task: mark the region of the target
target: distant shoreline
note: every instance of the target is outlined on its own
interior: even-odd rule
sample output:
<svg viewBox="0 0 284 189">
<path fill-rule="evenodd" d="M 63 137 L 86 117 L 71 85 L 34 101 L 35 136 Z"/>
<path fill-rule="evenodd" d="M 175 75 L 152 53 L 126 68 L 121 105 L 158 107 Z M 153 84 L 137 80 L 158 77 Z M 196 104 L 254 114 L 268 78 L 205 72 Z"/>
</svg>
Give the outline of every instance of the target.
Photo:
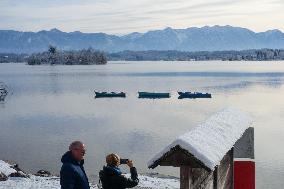
<svg viewBox="0 0 284 189">
<path fill-rule="evenodd" d="M 155 50 L 147 51 L 124 51 L 112 53 L 107 53 L 99 51 L 90 51 L 86 50 L 76 51 L 60 51 L 56 54 L 49 54 L 46 52 L 29 55 L 30 54 L 0 53 L 0 63 L 20 63 L 29 62 L 34 65 L 43 64 L 83 65 L 91 65 L 90 61 L 95 60 L 93 64 L 104 64 L 108 61 L 279 61 L 284 60 L 284 49 L 261 49 L 257 50 L 228 51 L 207 51 L 191 52 L 171 50 L 172 51 L 159 51 Z M 91 57 L 87 54 L 93 54 L 95 58 L 88 60 L 84 60 L 86 57 Z M 86 55 L 81 56 L 80 52 L 84 52 Z M 78 61 L 82 60 L 86 61 L 84 63 Z M 95 57 L 102 57 L 98 59 Z"/>
<path fill-rule="evenodd" d="M 125 51 L 114 53 L 107 53 L 107 57 L 109 61 L 117 61 L 115 60 L 122 61 L 120 60 L 129 61 L 267 61 L 284 60 L 284 49 L 263 49 L 255 50 L 246 50 L 236 51 L 232 50 L 224 51 L 202 51 L 192 52 L 171 50 L 167 51 L 159 51 L 155 50 L 147 51 Z"/>
</svg>

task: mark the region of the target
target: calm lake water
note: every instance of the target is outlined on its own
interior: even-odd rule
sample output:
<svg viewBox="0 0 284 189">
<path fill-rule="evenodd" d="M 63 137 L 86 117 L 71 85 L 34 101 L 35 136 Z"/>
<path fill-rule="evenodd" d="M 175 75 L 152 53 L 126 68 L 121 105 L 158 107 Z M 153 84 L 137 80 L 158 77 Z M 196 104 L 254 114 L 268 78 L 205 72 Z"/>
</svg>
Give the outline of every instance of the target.
<svg viewBox="0 0 284 189">
<path fill-rule="evenodd" d="M 134 159 L 136 165 L 141 173 L 156 172 L 177 176 L 178 170 L 174 168 L 158 168 L 154 170 L 148 170 L 146 164 L 151 157 L 179 135 L 190 130 L 205 120 L 212 114 L 226 107 L 235 107 L 250 113 L 254 117 L 257 188 L 269 189 L 276 189 L 283 188 L 284 180 L 284 123 L 284 62 L 217 62 L 110 62 L 106 65 L 76 66 L 30 66 L 23 64 L 0 64 L 0 81 L 5 82 L 12 94 L 8 96 L 5 103 L 0 104 L 0 159 L 12 160 L 19 163 L 22 168 L 28 171 L 34 172 L 40 169 L 46 169 L 58 174 L 61 165 L 60 160 L 61 156 L 67 149 L 69 143 L 73 140 L 79 139 L 85 142 L 87 147 L 86 162 L 86 168 L 89 175 L 96 175 L 104 163 L 104 158 L 107 153 L 114 152 L 119 153 L 121 157 Z M 209 92 L 213 94 L 213 99 L 178 100 L 176 90 Z M 137 91 L 163 91 L 172 93 L 172 98 L 157 100 L 137 99 Z M 127 91 L 127 99 L 94 99 L 94 89 L 102 91 Z"/>
</svg>

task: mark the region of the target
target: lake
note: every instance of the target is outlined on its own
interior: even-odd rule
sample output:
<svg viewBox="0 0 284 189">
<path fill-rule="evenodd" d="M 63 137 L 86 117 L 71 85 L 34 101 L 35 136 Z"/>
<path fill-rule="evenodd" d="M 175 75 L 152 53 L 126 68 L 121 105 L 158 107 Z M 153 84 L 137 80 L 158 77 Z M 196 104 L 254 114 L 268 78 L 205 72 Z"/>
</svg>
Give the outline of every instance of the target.
<svg viewBox="0 0 284 189">
<path fill-rule="evenodd" d="M 149 170 L 146 165 L 149 159 L 179 135 L 190 130 L 205 120 L 211 115 L 227 107 L 235 107 L 250 113 L 254 120 L 255 138 L 256 174 L 257 188 L 269 189 L 278 189 L 283 187 L 284 167 L 284 152 L 281 147 L 284 143 L 284 61 L 268 62 L 224 62 L 220 61 L 202 62 L 120 62 L 110 62 L 106 65 L 74 66 L 30 66 L 23 64 L 0 64 L 0 80 L 6 84 L 11 92 L 7 97 L 5 103 L 0 103 L 0 159 L 12 160 L 20 164 L 23 169 L 31 172 L 35 172 L 40 169 L 46 169 L 57 175 L 61 166 L 60 158 L 67 149 L 70 142 L 78 139 L 84 141 L 87 147 L 86 164 L 87 173 L 91 176 L 97 175 L 104 162 L 105 155 L 112 152 L 118 153 L 121 157 L 133 159 L 140 173 L 158 172 L 164 174 L 176 176 L 179 170 L 175 168 L 165 167 Z M 104 91 L 123 91 L 127 93 L 127 98 L 121 99 L 95 99 L 93 90 Z M 196 91 L 212 93 L 212 99 L 178 99 L 177 91 Z M 172 98 L 154 100 L 137 98 L 137 91 L 171 92 Z"/>
</svg>

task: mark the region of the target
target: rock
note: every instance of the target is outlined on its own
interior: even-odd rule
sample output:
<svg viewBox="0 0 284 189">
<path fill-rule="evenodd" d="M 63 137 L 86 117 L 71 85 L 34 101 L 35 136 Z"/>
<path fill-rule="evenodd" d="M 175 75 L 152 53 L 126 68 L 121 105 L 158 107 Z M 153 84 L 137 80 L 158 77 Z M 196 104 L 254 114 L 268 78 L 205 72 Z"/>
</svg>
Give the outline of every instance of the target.
<svg viewBox="0 0 284 189">
<path fill-rule="evenodd" d="M 17 171 L 19 172 L 12 173 L 8 176 L 11 177 L 16 177 L 29 178 L 29 176 L 23 172 L 21 171 Z"/>
<path fill-rule="evenodd" d="M 40 170 L 34 175 L 42 177 L 48 177 L 52 176 L 50 172 L 45 170 Z"/>
<path fill-rule="evenodd" d="M 11 164 L 11 166 L 10 167 L 14 169 L 16 172 L 10 174 L 9 177 L 16 177 L 29 178 L 28 174 L 27 174 L 23 171 L 21 171 L 23 170 L 19 168 L 18 164 Z"/>
<path fill-rule="evenodd" d="M 19 164 L 12 164 L 11 167 L 12 168 L 16 170 L 18 172 L 24 172 L 22 173 L 27 174 L 17 165 Z"/>
<path fill-rule="evenodd" d="M 4 181 L 8 180 L 8 178 L 4 173 L 0 172 L 0 181 Z"/>
</svg>

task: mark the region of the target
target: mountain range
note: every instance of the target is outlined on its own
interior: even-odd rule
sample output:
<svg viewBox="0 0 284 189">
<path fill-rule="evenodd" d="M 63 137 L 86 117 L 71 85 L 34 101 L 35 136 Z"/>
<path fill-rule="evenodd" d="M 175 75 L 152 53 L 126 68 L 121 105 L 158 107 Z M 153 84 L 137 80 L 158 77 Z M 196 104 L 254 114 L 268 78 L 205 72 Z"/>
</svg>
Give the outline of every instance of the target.
<svg viewBox="0 0 284 189">
<path fill-rule="evenodd" d="M 219 26 L 217 25 L 212 27 L 206 26 L 200 28 L 196 27 L 192 27 L 185 29 L 174 29 L 169 27 L 162 30 L 155 30 L 144 33 L 140 33 L 136 32 L 121 36 L 115 35 L 111 35 L 104 33 L 83 33 L 79 31 L 71 32 L 64 32 L 57 29 L 45 30 L 37 32 L 26 32 L 10 30 L 0 30 L 0 52 L 5 53 L 30 53 L 46 51 L 49 45 L 54 45 L 62 50 L 77 50 L 91 47 L 94 49 L 102 50 L 108 52 L 117 52 L 127 50 L 136 51 L 159 50 L 197 51 L 211 51 L 234 50 L 260 49 L 264 48 L 279 49 L 284 49 L 284 33 L 276 29 L 263 32 L 255 32 L 245 28 L 229 26 Z"/>
</svg>

